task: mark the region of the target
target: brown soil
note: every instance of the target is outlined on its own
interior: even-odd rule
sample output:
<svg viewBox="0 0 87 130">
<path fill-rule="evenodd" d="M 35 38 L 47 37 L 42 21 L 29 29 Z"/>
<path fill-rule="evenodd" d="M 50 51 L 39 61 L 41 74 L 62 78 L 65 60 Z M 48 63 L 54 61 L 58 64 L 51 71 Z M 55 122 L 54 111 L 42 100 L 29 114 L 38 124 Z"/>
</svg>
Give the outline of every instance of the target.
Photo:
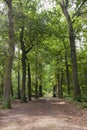
<svg viewBox="0 0 87 130">
<path fill-rule="evenodd" d="M 37 99 L 29 102 L 27 103 L 20 103 L 20 101 L 16 101 L 12 103 L 12 109 L 8 110 L 0 110 L 0 130 L 87 130 L 87 108 L 79 108 L 73 103 L 67 102 L 64 100 L 52 98 L 40 98 L 42 99 Z"/>
</svg>

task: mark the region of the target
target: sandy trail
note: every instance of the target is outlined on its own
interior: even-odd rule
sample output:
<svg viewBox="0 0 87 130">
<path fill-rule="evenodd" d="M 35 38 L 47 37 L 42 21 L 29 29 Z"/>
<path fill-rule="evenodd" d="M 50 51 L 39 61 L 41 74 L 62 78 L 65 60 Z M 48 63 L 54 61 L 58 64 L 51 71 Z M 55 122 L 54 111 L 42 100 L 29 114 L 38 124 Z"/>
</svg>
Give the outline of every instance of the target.
<svg viewBox="0 0 87 130">
<path fill-rule="evenodd" d="M 87 109 L 77 108 L 75 104 L 67 102 L 64 100 L 52 98 L 42 98 L 40 99 L 34 100 L 27 103 L 20 103 L 20 101 L 16 101 L 12 103 L 12 107 L 14 107 L 10 110 L 0 110 L 0 130 L 87 130 Z"/>
</svg>

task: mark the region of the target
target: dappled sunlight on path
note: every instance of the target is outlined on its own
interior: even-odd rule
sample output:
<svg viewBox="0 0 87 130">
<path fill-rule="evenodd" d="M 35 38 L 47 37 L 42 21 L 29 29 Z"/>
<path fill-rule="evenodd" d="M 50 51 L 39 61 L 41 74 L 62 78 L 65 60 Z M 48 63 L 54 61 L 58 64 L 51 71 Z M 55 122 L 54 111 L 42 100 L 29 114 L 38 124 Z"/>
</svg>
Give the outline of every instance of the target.
<svg viewBox="0 0 87 130">
<path fill-rule="evenodd" d="M 13 102 L 12 107 L 13 105 L 13 109 L 9 110 L 1 110 L 0 113 L 0 130 L 87 130 L 87 118 L 84 119 L 84 114 L 85 114 L 81 108 L 81 110 L 77 108 L 74 104 L 65 101 L 65 100 L 54 98 L 41 98 L 39 99 L 34 99 L 30 102 L 26 103 L 20 103 L 20 101 L 17 101 Z M 87 109 L 85 109 L 85 112 L 87 112 Z M 86 113 L 85 117 L 87 115 Z"/>
</svg>

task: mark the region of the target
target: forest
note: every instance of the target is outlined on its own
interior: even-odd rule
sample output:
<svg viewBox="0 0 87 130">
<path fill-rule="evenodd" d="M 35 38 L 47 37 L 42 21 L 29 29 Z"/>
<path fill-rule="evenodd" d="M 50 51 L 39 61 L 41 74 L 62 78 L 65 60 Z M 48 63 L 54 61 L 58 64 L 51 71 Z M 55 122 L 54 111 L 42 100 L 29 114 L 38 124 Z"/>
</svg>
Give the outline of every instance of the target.
<svg viewBox="0 0 87 130">
<path fill-rule="evenodd" d="M 45 96 L 49 96 L 53 97 L 70 99 L 82 102 L 87 100 L 87 1 L 85 0 L 0 0 L 0 23 L 1 21 L 0 28 L 0 102 L 2 102 L 2 108 L 11 108 L 11 103 L 14 99 L 18 99 L 24 103 L 32 100 L 32 97 L 37 98 Z"/>
</svg>

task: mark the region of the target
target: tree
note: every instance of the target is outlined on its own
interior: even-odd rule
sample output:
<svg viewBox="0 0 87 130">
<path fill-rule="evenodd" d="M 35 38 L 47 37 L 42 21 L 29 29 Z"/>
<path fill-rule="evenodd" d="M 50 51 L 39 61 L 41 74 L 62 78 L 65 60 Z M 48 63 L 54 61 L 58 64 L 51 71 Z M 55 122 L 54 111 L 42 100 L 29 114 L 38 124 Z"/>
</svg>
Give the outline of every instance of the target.
<svg viewBox="0 0 87 130">
<path fill-rule="evenodd" d="M 68 55 L 67 51 L 68 53 L 67 48 L 68 50 L 67 45 L 66 47 L 64 43 L 65 55 L 65 62 L 66 70 L 66 74 L 67 86 L 67 92 L 70 97 L 70 80 L 69 69 L 68 59 Z"/>
<path fill-rule="evenodd" d="M 63 96 L 67 96 L 67 94 L 71 96 L 73 95 L 73 89 L 74 91 L 74 98 L 77 100 L 80 96 L 80 86 L 82 94 L 84 89 L 85 91 L 86 89 L 87 80 L 86 75 L 87 70 L 86 63 L 86 52 L 87 48 L 84 45 L 84 41 L 87 42 L 87 36 L 86 32 L 87 24 L 86 18 L 87 14 L 86 4 L 84 4 L 86 0 L 81 1 L 71 0 L 54 0 L 59 2 L 60 6 L 56 6 L 54 3 L 55 8 L 48 9 L 44 9 L 44 7 L 40 7 L 40 3 L 31 0 L 29 1 L 25 0 L 17 1 L 13 1 L 14 21 L 15 35 L 16 47 L 16 51 L 18 48 L 18 44 L 20 44 L 21 48 L 20 54 L 21 64 L 20 64 L 18 55 L 15 53 L 14 64 L 12 74 L 12 78 L 11 75 L 12 63 L 7 62 L 5 58 L 10 56 L 11 52 L 9 51 L 13 44 L 8 43 L 8 39 L 15 40 L 13 39 L 14 31 L 11 38 L 10 36 L 10 29 L 9 34 L 9 38 L 7 34 L 8 20 L 6 14 L 7 8 L 4 10 L 0 10 L 0 22 L 1 20 L 0 29 L 1 29 L 0 34 L 0 48 L 1 46 L 0 53 L 1 58 L 0 61 L 0 77 L 1 91 L 3 91 L 3 86 L 2 88 L 3 76 L 6 83 L 5 78 L 3 71 L 4 66 L 6 61 L 7 63 L 5 72 L 11 74 L 7 76 L 11 77 L 9 84 L 11 85 L 11 88 L 4 90 L 4 92 L 9 92 L 7 95 L 10 95 L 11 90 L 13 90 L 14 94 L 13 96 L 17 96 L 16 90 L 17 91 L 20 99 L 20 89 L 22 89 L 21 94 L 21 98 L 22 102 L 26 102 L 26 93 L 30 101 L 31 99 L 31 93 L 35 92 L 34 90 L 36 85 L 36 93 L 38 93 L 38 96 L 42 96 L 47 91 L 52 92 L 54 85 L 58 86 L 59 91 L 57 92 L 57 89 L 54 88 L 54 92 L 55 90 L 57 96 L 59 92 L 59 97 Z M 10 4 L 9 0 L 5 0 L 8 6 Z M 18 87 L 15 80 L 18 77 Z M 20 83 L 21 79 L 22 74 L 22 88 Z M 7 72 L 7 66 L 11 67 Z M 81 67 L 81 64 L 85 64 L 84 67 Z M 26 90 L 26 84 L 29 87 Z M 71 54 L 71 63 L 70 60 L 70 52 Z M 73 76 L 73 82 L 72 84 L 72 74 Z M 8 49 L 5 49 L 5 45 Z M 8 60 L 13 62 L 13 60 Z M 78 83 L 78 78 L 80 79 Z M 43 89 L 43 94 L 41 93 Z M 51 2 L 50 1 L 48 0 L 50 4 Z M 28 84 L 25 82 L 28 81 Z M 8 10 L 9 12 L 9 7 Z"/>
<path fill-rule="evenodd" d="M 11 90 L 11 76 L 12 66 L 14 55 L 14 50 L 15 46 L 14 41 L 14 32 L 13 17 L 12 2 L 12 0 L 4 0 L 6 3 L 8 7 L 8 14 L 9 28 L 8 27 L 9 31 L 8 32 L 9 36 L 8 51 L 8 55 L 6 63 L 5 71 L 4 78 L 4 92 L 3 95 L 4 93 L 3 98 L 3 108 L 11 108 L 10 96 Z"/>
<path fill-rule="evenodd" d="M 20 56 L 19 53 L 20 55 L 20 50 L 18 45 L 18 91 L 17 89 L 18 95 L 18 99 L 22 98 L 21 97 L 20 88 L 20 58 L 19 60 Z"/>
<path fill-rule="evenodd" d="M 21 28 L 20 37 L 20 41 L 22 53 L 22 85 L 21 96 L 21 100 L 22 102 L 26 102 L 26 52 L 24 42 L 23 38 L 24 40 L 24 27 Z"/>
<path fill-rule="evenodd" d="M 35 40 L 32 35 L 32 34 L 31 30 L 32 31 L 31 27 L 32 29 L 31 25 L 32 27 L 31 23 L 31 19 L 33 19 L 32 17 L 35 11 L 35 6 L 36 6 L 32 1 L 26 2 L 28 1 L 22 2 L 24 1 L 19 1 L 17 4 L 17 8 L 15 20 L 16 20 L 20 19 L 19 20 L 16 26 L 18 26 L 18 29 L 17 30 L 19 34 L 19 41 L 21 46 L 22 54 L 22 83 L 21 96 L 21 100 L 22 102 L 26 102 L 26 65 L 27 65 L 26 63 L 27 59 L 27 55 L 33 47 L 33 39 Z M 30 18 L 29 16 L 29 12 L 31 16 Z M 30 6 L 31 4 L 31 8 Z"/>
<path fill-rule="evenodd" d="M 72 68 L 73 76 L 74 90 L 74 99 L 77 100 L 80 98 L 80 88 L 78 78 L 78 71 L 77 66 L 76 53 L 75 42 L 75 38 L 73 26 L 72 20 L 68 11 L 69 1 L 67 0 L 62 0 L 62 3 L 61 1 L 60 5 L 65 16 L 68 24 L 69 32 L 70 46 L 71 58 Z"/>
<path fill-rule="evenodd" d="M 29 62 L 27 66 L 28 74 L 28 95 L 29 101 L 31 101 L 31 97 L 32 93 L 31 88 L 31 71 L 30 64 Z"/>
</svg>

